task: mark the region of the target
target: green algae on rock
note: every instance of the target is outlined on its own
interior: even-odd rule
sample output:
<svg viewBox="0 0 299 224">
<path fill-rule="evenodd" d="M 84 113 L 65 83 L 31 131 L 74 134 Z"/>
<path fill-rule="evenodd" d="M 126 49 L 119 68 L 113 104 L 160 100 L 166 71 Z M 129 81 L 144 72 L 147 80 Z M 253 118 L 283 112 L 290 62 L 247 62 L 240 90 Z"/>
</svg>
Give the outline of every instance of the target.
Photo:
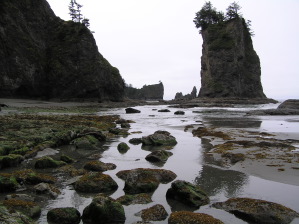
<svg viewBox="0 0 299 224">
<path fill-rule="evenodd" d="M 67 208 L 55 208 L 50 210 L 47 214 L 47 220 L 50 224 L 54 223 L 53 224 L 59 223 L 60 224 L 79 224 L 81 220 L 81 215 L 79 211 L 75 208 L 69 207 L 65 207 Z"/>
<path fill-rule="evenodd" d="M 122 142 L 118 144 L 117 148 L 120 153 L 126 153 L 130 148 L 126 143 Z"/>
<path fill-rule="evenodd" d="M 130 195 L 126 195 L 122 196 L 117 199 L 115 199 L 123 205 L 141 204 L 147 204 L 152 202 L 152 200 L 150 194 L 142 193 L 140 194 Z"/>
<path fill-rule="evenodd" d="M 4 206 L 0 205 L 0 211 L 1 223 L 6 224 L 10 224 L 14 223 L 21 224 L 37 224 L 36 222 L 29 217 L 20 212 L 16 211 L 13 211 L 8 209 Z"/>
<path fill-rule="evenodd" d="M 153 134 L 151 135 L 142 137 L 142 144 L 145 145 L 163 146 L 173 146 L 177 144 L 176 138 L 172 136 L 169 132 L 165 131 L 158 130 L 160 131 L 157 131 Z"/>
<path fill-rule="evenodd" d="M 198 208 L 199 207 L 208 204 L 210 201 L 208 196 L 206 192 L 200 187 L 186 181 L 179 180 L 175 180 L 171 185 L 171 188 L 169 188 L 166 194 L 166 197 L 169 198 L 179 201 L 187 205 Z"/>
<path fill-rule="evenodd" d="M 172 212 L 168 220 L 168 224 L 224 224 L 223 222 L 209 215 L 202 213 L 195 213 L 188 211 L 180 211 L 176 212 Z"/>
<path fill-rule="evenodd" d="M 105 193 L 109 194 L 112 193 L 117 190 L 118 186 L 116 182 L 108 175 L 107 174 L 103 174 L 100 172 L 92 172 L 84 175 L 77 181 L 75 182 L 74 187 L 76 191 L 84 193 Z"/>
<path fill-rule="evenodd" d="M 120 224 L 125 223 L 126 218 L 125 216 L 125 212 L 123 207 L 120 203 L 113 199 L 104 195 L 100 194 L 101 195 L 97 195 L 92 201 L 91 204 L 86 207 L 83 211 L 83 213 L 82 218 L 84 223 L 94 224 L 98 224 L 115 223 Z"/>
<path fill-rule="evenodd" d="M 116 169 L 116 165 L 111 163 L 104 163 L 100 161 L 96 160 L 92 161 L 87 162 L 84 166 L 84 169 L 92 171 L 95 171 L 104 172 L 104 171 Z"/>
<path fill-rule="evenodd" d="M 31 201 L 27 201 L 16 199 L 7 199 L 9 200 L 4 200 L 2 204 L 7 208 L 10 210 L 12 210 L 20 212 L 27 215 L 27 216 L 31 218 L 35 218 L 39 217 L 41 213 L 41 209 L 36 203 Z"/>
<path fill-rule="evenodd" d="M 54 160 L 53 158 L 46 156 L 43 157 L 39 159 L 35 162 L 35 168 L 38 169 L 55 168 L 57 168 L 63 166 L 67 164 L 66 162 Z"/>
</svg>

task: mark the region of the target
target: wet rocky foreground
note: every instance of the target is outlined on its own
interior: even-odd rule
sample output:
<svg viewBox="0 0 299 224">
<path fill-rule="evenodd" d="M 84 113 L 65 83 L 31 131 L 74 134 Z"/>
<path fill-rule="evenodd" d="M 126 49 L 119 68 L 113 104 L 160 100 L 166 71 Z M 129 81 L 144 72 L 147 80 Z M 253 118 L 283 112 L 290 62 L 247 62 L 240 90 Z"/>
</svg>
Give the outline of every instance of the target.
<svg viewBox="0 0 299 224">
<path fill-rule="evenodd" d="M 106 110 L 95 114 L 95 107 L 74 108 L 28 109 L 22 111 L 18 108 L 11 108 L 1 116 L 0 153 L 0 191 L 1 195 L 0 218 L 1 223 L 166 223 L 290 223 L 299 216 L 297 210 L 271 200 L 264 200 L 260 197 L 252 197 L 248 194 L 230 193 L 224 197 L 215 194 L 215 183 L 219 187 L 227 181 L 223 179 L 227 175 L 236 181 L 246 174 L 233 171 L 242 167 L 246 168 L 248 162 L 262 164 L 280 173 L 290 170 L 297 172 L 298 162 L 296 151 L 297 139 L 277 139 L 273 133 L 261 132 L 244 129 L 227 129 L 224 121 L 219 128 L 216 118 L 197 116 L 202 110 L 185 110 L 186 114 L 178 113 L 176 109 L 166 109 L 160 105 L 150 107 L 138 107 L 139 115 L 125 113 L 125 109 Z M 232 188 L 242 189 L 240 183 Z M 194 179 L 194 173 L 202 173 Z M 73 203 L 63 203 L 69 200 Z M 248 125 L 253 127 L 256 123 Z M 192 119 L 188 114 L 192 114 Z"/>
</svg>

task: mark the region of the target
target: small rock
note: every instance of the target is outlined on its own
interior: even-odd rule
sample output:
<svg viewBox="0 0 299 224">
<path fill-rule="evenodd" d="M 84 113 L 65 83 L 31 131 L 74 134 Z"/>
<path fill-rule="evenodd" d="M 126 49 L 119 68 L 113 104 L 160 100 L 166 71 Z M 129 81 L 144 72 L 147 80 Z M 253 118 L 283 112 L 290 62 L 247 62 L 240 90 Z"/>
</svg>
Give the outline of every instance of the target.
<svg viewBox="0 0 299 224">
<path fill-rule="evenodd" d="M 100 161 L 96 160 L 88 162 L 84 165 L 84 169 L 92 171 L 95 171 L 104 172 L 104 171 L 116 169 L 116 165 L 111 163 L 104 163 Z"/>
<path fill-rule="evenodd" d="M 188 211 L 180 211 L 176 212 L 172 212 L 168 220 L 168 224 L 209 224 L 207 223 L 216 224 L 224 224 L 223 222 L 209 215 L 202 213 L 195 213 Z"/>
<path fill-rule="evenodd" d="M 176 181 L 175 181 L 171 184 L 171 188 L 169 188 L 166 194 L 166 197 L 169 198 L 179 201 L 187 205 L 198 208 L 200 206 L 208 204 L 210 200 L 206 192 L 198 186 L 195 185 L 186 181 L 178 180 Z"/>
<path fill-rule="evenodd" d="M 81 215 L 79 211 L 75 208 L 69 207 L 65 208 L 55 208 L 50 210 L 47 214 L 47 221 L 50 223 L 57 224 L 55 223 L 64 224 L 79 224 L 81 220 Z"/>
<path fill-rule="evenodd" d="M 122 123 L 121 126 L 121 128 L 127 128 L 127 129 L 131 127 L 132 126 L 128 123 Z"/>
<path fill-rule="evenodd" d="M 140 214 L 142 219 L 145 221 L 161 221 L 165 220 L 168 216 L 168 214 L 164 207 L 162 205 L 158 204 L 149 208 L 142 210 L 138 213 L 136 214 L 138 215 Z"/>
<path fill-rule="evenodd" d="M 234 214 L 238 217 L 246 221 L 257 223 L 282 224 L 286 224 L 291 223 L 294 218 L 299 217 L 299 213 L 291 209 L 279 204 L 262 200 L 246 198 L 231 198 L 224 202 L 213 203 L 215 204 L 211 205 L 216 208 L 221 209 Z"/>
<path fill-rule="evenodd" d="M 140 138 L 133 138 L 129 140 L 129 143 L 136 145 L 141 144 L 142 143 L 142 139 Z"/>
<path fill-rule="evenodd" d="M 160 109 L 162 110 L 158 110 L 158 112 L 170 112 L 170 110 L 168 109 Z"/>
<path fill-rule="evenodd" d="M 118 144 L 117 148 L 120 153 L 126 153 L 130 148 L 126 143 L 122 142 Z"/>
<path fill-rule="evenodd" d="M 169 157 L 173 155 L 173 153 L 163 150 L 158 150 L 156 151 L 155 151 L 151 153 L 145 157 L 146 160 L 152 162 L 166 162 Z"/>
<path fill-rule="evenodd" d="M 176 115 L 184 115 L 186 113 L 183 111 L 177 111 L 173 113 Z"/>
<path fill-rule="evenodd" d="M 141 204 L 147 204 L 152 202 L 151 196 L 148 194 L 143 193 L 141 194 L 129 195 L 125 195 L 118 198 L 117 201 L 121 203 L 123 205 Z"/>
<path fill-rule="evenodd" d="M 155 191 L 161 182 L 162 183 L 168 183 L 175 179 L 176 178 L 176 174 L 171 171 L 162 169 L 153 169 L 137 168 L 139 169 L 127 170 L 120 171 L 115 175 L 121 179 L 125 180 L 125 184 L 124 191 L 129 194 L 150 193 Z"/>
<path fill-rule="evenodd" d="M 156 131 L 154 134 L 144 137 L 142 137 L 142 141 L 143 145 L 147 145 L 162 146 L 172 146 L 177 144 L 176 138 L 172 136 L 169 132 L 165 131 L 164 131 L 158 130 L 160 131 Z"/>
<path fill-rule="evenodd" d="M 98 195 L 92 200 L 91 204 L 86 207 L 83 212 L 82 219 L 83 219 L 83 223 L 95 223 L 99 224 L 114 223 L 120 224 L 125 222 L 126 217 L 125 216 L 125 212 L 123 207 L 120 203 L 113 199 L 109 197 L 102 195 Z"/>
<path fill-rule="evenodd" d="M 136 109 L 132 108 L 126 108 L 125 110 L 127 114 L 136 113 L 140 113 L 140 111 Z"/>
</svg>

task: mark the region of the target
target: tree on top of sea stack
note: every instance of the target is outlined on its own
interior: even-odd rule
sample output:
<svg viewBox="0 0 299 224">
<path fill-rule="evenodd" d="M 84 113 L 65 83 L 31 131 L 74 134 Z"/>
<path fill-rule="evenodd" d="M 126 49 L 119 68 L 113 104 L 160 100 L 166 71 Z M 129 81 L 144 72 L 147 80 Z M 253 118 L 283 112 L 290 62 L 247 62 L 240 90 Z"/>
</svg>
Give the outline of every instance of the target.
<svg viewBox="0 0 299 224">
<path fill-rule="evenodd" d="M 216 97 L 259 98 L 266 99 L 261 82 L 261 73 L 260 60 L 253 47 L 252 40 L 253 33 L 251 29 L 251 20 L 245 20 L 240 12 L 241 7 L 238 3 L 234 2 L 228 6 L 226 13 L 219 12 L 212 6 L 211 2 L 206 2 L 200 11 L 196 13 L 196 17 L 193 20 L 203 38 L 203 45 L 201 61 L 201 88 L 199 93 L 199 97 L 218 98 Z"/>
</svg>

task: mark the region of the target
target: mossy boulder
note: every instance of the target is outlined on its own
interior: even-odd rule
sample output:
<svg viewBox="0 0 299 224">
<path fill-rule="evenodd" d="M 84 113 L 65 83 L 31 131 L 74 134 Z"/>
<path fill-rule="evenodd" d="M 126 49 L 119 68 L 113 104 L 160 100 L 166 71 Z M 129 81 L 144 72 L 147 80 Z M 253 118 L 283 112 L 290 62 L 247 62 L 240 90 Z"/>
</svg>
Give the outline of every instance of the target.
<svg viewBox="0 0 299 224">
<path fill-rule="evenodd" d="M 173 153 L 163 150 L 158 150 L 156 151 L 155 151 L 151 153 L 145 157 L 146 160 L 152 162 L 163 162 L 163 163 L 167 161 L 169 157 L 173 155 Z"/>
<path fill-rule="evenodd" d="M 76 161 L 72 158 L 66 155 L 61 155 L 60 160 L 66 163 L 70 164 L 75 162 Z"/>
<path fill-rule="evenodd" d="M 3 201 L 3 205 L 10 210 L 14 210 L 22 213 L 27 215 L 27 216 L 31 218 L 35 218 L 39 217 L 41 213 L 41 209 L 35 202 L 22 200 L 16 199 L 9 199 Z"/>
<path fill-rule="evenodd" d="M 12 192 L 18 189 L 19 187 L 19 185 L 15 177 L 11 176 L 4 176 L 0 175 L 0 193 L 11 192 Z"/>
<path fill-rule="evenodd" d="M 141 194 L 130 195 L 126 195 L 122 196 L 116 200 L 119 202 L 123 205 L 141 204 L 147 204 L 152 202 L 151 196 L 150 195 L 145 193 L 141 193 Z"/>
<path fill-rule="evenodd" d="M 125 181 L 125 185 L 124 189 L 125 193 L 129 194 L 150 193 L 154 192 L 156 190 L 160 183 L 168 183 L 172 181 L 176 178 L 176 174 L 169 170 L 159 169 L 154 169 L 136 168 L 138 169 L 120 171 L 116 174 L 119 178 L 124 180 Z"/>
<path fill-rule="evenodd" d="M 54 168 L 60 167 L 65 165 L 68 164 L 62 161 L 58 161 L 53 159 L 53 158 L 46 156 L 44 157 L 43 157 L 39 159 L 35 162 L 35 168 L 37 169 Z"/>
<path fill-rule="evenodd" d="M 104 172 L 104 171 L 116 169 L 116 165 L 111 163 L 104 163 L 100 161 L 96 160 L 92 161 L 87 162 L 84 166 L 84 169 L 91 171 L 95 171 Z"/>
<path fill-rule="evenodd" d="M 176 212 L 172 212 L 168 220 L 168 224 L 210 224 L 208 223 L 215 224 L 224 224 L 222 221 L 211 216 L 203 213 L 195 213 L 188 211 L 180 211 Z"/>
<path fill-rule="evenodd" d="M 122 142 L 118 144 L 117 148 L 120 153 L 126 153 L 130 148 L 126 143 Z"/>
<path fill-rule="evenodd" d="M 36 222 L 29 217 L 20 212 L 19 212 L 15 210 L 14 211 L 9 209 L 2 205 L 0 205 L 0 211 L 1 223 L 6 224 L 37 224 Z"/>
<path fill-rule="evenodd" d="M 77 148 L 89 150 L 96 150 L 100 149 L 102 145 L 100 141 L 93 135 L 86 135 L 75 139 L 70 143 L 76 146 L 76 148 Z"/>
<path fill-rule="evenodd" d="M 169 198 L 173 199 L 190 206 L 198 208 L 200 206 L 208 204 L 210 200 L 206 192 L 200 187 L 186 181 L 178 180 L 176 181 L 175 181 L 171 184 L 171 188 L 169 188 L 166 194 L 166 197 Z"/>
<path fill-rule="evenodd" d="M 246 198 L 231 198 L 224 202 L 218 202 L 211 205 L 215 208 L 221 209 L 234 214 L 238 217 L 246 221 L 251 222 L 257 223 L 278 224 L 286 224 L 291 223 L 294 218 L 299 217 L 299 213 L 291 209 L 279 204 L 262 200 Z"/>
<path fill-rule="evenodd" d="M 102 195 L 98 195 L 92 200 L 91 204 L 86 207 L 83 212 L 82 218 L 84 223 L 95 224 L 102 224 L 113 223 L 118 224 L 125 223 L 126 218 L 125 216 L 125 212 L 123 207 L 120 203 L 113 199 L 109 197 Z"/>
<path fill-rule="evenodd" d="M 55 223 L 64 224 L 79 224 L 81 220 L 81 215 L 79 211 L 75 208 L 69 207 L 65 207 L 67 208 L 55 208 L 50 210 L 47 214 L 47 221 L 51 224 L 57 224 Z"/>
<path fill-rule="evenodd" d="M 50 175 L 42 173 L 38 173 L 30 169 L 22 169 L 24 170 L 20 170 L 13 173 L 12 176 L 15 176 L 18 182 L 22 182 L 26 184 L 33 185 L 35 185 L 41 183 L 47 183 L 51 184 L 55 183 L 57 179 L 54 177 Z"/>
<path fill-rule="evenodd" d="M 21 155 L 15 154 L 8 154 L 10 155 L 0 156 L 0 169 L 11 167 L 14 167 L 19 165 L 24 159 L 25 158 Z"/>
<path fill-rule="evenodd" d="M 107 174 L 103 174 L 100 172 L 92 172 L 82 176 L 79 180 L 75 182 L 74 187 L 76 191 L 84 193 L 108 193 L 106 194 L 113 193 L 116 189 L 117 191 L 118 186 L 116 182 L 108 175 Z"/>
<path fill-rule="evenodd" d="M 158 204 L 149 208 L 141 210 L 138 214 L 140 214 L 142 219 L 145 221 L 161 221 L 165 220 L 168 216 L 168 214 L 164 207 L 160 204 Z"/>
<path fill-rule="evenodd" d="M 169 132 L 165 131 L 158 130 L 160 131 L 157 131 L 153 134 L 151 135 L 142 137 L 142 144 L 145 145 L 163 146 L 173 146 L 177 144 L 176 138 L 172 136 Z"/>
</svg>

